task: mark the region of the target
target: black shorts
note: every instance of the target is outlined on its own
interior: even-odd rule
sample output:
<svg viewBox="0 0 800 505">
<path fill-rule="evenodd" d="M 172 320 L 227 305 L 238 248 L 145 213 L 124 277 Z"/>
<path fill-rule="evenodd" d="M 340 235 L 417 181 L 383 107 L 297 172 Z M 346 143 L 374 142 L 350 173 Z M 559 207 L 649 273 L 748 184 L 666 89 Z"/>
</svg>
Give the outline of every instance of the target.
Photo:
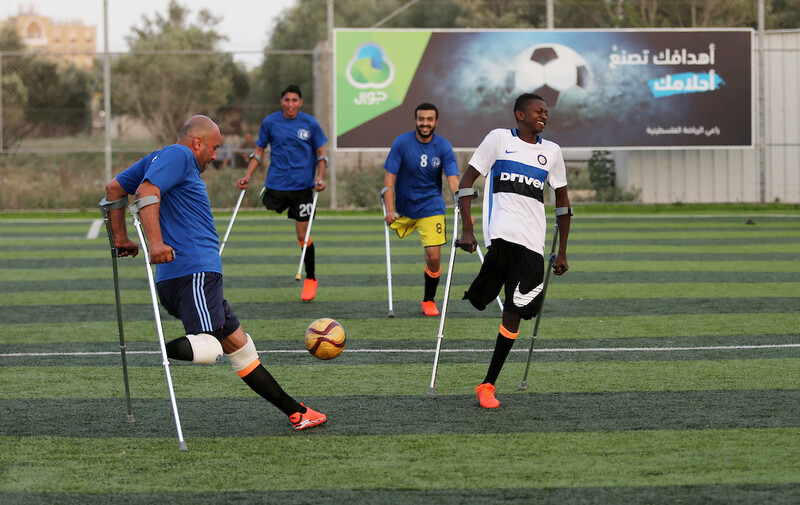
<svg viewBox="0 0 800 505">
<path fill-rule="evenodd" d="M 537 314 L 542 305 L 542 297 L 544 269 L 543 256 L 520 245 L 499 239 L 494 239 L 488 249 L 481 269 L 462 299 L 468 299 L 476 309 L 483 310 L 498 296 L 502 287 L 505 286 L 505 294 L 504 311 L 518 314 L 527 321 Z"/>
<path fill-rule="evenodd" d="M 281 213 L 288 208 L 288 218 L 303 222 L 309 221 L 313 204 L 313 188 L 309 188 L 304 190 L 288 191 L 283 191 L 264 188 L 261 196 L 263 205 L 268 209 Z"/>
<path fill-rule="evenodd" d="M 167 310 L 169 314 L 181 320 L 187 334 L 210 333 L 217 330 L 222 329 L 221 338 L 227 337 L 239 327 L 240 323 L 223 296 L 223 283 L 221 274 L 212 272 L 204 272 L 162 281 L 157 284 L 157 289 L 161 305 Z"/>
</svg>

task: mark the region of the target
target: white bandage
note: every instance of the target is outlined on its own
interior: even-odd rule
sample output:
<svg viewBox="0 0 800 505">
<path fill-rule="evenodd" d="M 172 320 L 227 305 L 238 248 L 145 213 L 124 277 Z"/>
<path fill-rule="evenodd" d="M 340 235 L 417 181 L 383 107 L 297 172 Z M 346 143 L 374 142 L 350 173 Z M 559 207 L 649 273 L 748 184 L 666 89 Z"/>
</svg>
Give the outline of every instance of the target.
<svg viewBox="0 0 800 505">
<path fill-rule="evenodd" d="M 223 350 L 219 341 L 213 336 L 209 334 L 202 333 L 195 335 L 185 335 L 189 341 L 193 352 L 193 357 L 192 362 L 197 364 L 212 365 L 216 363 L 223 355 Z"/>
<path fill-rule="evenodd" d="M 244 346 L 230 354 L 227 354 L 235 371 L 242 377 L 247 375 L 260 363 L 256 349 L 253 341 L 249 334 L 246 334 L 247 338 L 247 341 Z"/>
</svg>

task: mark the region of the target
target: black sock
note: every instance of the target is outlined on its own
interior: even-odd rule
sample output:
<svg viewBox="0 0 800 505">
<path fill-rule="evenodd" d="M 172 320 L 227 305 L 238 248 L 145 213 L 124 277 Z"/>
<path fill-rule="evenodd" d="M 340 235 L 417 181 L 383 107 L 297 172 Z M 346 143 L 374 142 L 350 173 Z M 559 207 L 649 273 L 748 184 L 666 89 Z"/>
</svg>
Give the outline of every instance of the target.
<svg viewBox="0 0 800 505">
<path fill-rule="evenodd" d="M 260 363 L 256 368 L 242 379 L 248 386 L 261 396 L 273 404 L 288 416 L 298 411 L 305 413 L 306 409 L 284 391 L 273 377 Z"/>
<path fill-rule="evenodd" d="M 307 244 L 306 253 L 304 260 L 305 269 L 307 278 L 312 280 L 316 280 L 315 273 L 315 264 L 314 243 Z"/>
<path fill-rule="evenodd" d="M 165 346 L 168 358 L 184 361 L 192 361 L 194 357 L 192 347 L 190 342 L 186 336 L 183 336 L 166 343 Z"/>
<path fill-rule="evenodd" d="M 423 301 L 433 301 L 435 297 L 439 281 L 439 277 L 434 278 L 430 276 L 426 270 L 424 275 L 425 281 L 424 296 Z"/>
<path fill-rule="evenodd" d="M 494 384 L 497 379 L 507 357 L 516 339 L 512 339 L 505 337 L 498 333 L 495 349 L 493 353 L 488 371 L 486 377 L 483 382 Z"/>
</svg>

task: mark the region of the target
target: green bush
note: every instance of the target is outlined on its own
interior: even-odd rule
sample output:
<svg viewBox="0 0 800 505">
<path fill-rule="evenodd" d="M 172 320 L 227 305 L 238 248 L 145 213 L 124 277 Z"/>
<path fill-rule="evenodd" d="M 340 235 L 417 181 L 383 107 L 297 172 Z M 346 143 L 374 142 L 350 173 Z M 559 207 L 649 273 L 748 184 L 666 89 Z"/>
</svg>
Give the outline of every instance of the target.
<svg viewBox="0 0 800 505">
<path fill-rule="evenodd" d="M 634 193 L 626 191 L 616 186 L 616 167 L 615 162 L 611 155 L 610 151 L 604 150 L 593 152 L 588 164 L 589 177 L 593 188 L 596 192 L 596 197 L 597 201 L 613 202 L 618 201 L 634 201 L 638 196 Z"/>
<path fill-rule="evenodd" d="M 336 199 L 340 202 L 346 207 L 365 208 L 374 209 L 380 205 L 380 191 L 383 186 L 385 172 L 381 167 L 369 166 L 360 166 L 345 171 L 337 172 L 337 181 L 339 192 Z"/>
</svg>

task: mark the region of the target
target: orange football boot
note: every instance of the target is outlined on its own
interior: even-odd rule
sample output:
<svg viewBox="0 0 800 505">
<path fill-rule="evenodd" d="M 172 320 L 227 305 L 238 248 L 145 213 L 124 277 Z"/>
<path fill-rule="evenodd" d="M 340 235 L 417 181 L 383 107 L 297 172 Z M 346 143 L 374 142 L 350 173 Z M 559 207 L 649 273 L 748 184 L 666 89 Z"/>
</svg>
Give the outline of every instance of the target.
<svg viewBox="0 0 800 505">
<path fill-rule="evenodd" d="M 495 385 L 488 383 L 481 383 L 475 389 L 481 407 L 486 408 L 495 408 L 499 407 L 500 403 L 495 397 Z"/>
</svg>

